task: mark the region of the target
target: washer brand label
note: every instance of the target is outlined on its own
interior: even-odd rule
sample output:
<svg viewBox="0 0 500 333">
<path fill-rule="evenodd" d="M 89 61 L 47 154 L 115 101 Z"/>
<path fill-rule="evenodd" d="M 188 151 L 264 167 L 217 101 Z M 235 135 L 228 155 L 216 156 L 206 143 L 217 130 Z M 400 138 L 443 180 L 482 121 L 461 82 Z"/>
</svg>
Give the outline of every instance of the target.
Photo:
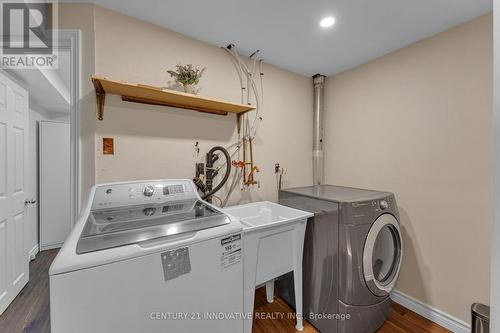
<svg viewBox="0 0 500 333">
<path fill-rule="evenodd" d="M 223 246 L 227 244 L 231 243 L 235 241 L 241 240 L 241 234 L 238 234 L 234 235 L 221 239 L 221 245 Z"/>
<path fill-rule="evenodd" d="M 368 205 L 371 203 L 367 202 L 353 202 L 352 205 L 353 208 L 363 207 Z"/>
<path fill-rule="evenodd" d="M 232 265 L 240 262 L 242 257 L 242 239 L 241 234 L 236 234 L 221 239 L 221 268 L 225 269 L 226 268 Z"/>
</svg>

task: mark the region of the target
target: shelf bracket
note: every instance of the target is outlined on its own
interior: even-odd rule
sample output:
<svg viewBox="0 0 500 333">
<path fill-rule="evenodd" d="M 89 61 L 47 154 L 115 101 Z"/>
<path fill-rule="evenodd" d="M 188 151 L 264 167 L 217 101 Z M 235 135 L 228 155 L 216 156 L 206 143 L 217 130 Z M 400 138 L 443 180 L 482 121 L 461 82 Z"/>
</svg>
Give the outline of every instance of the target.
<svg viewBox="0 0 500 333">
<path fill-rule="evenodd" d="M 241 131 L 241 127 L 242 119 L 243 114 L 237 114 L 237 132 L 239 135 Z"/>
<path fill-rule="evenodd" d="M 106 94 L 101 84 L 98 80 L 92 80 L 92 81 L 94 85 L 96 93 L 97 115 L 98 120 L 103 120 L 104 111 L 105 99 Z"/>
</svg>

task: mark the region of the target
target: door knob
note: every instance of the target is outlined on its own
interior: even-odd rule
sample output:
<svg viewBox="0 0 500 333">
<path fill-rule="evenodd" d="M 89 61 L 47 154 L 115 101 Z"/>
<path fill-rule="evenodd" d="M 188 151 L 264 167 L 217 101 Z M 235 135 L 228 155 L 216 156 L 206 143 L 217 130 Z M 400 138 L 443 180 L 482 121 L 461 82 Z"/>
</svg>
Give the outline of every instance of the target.
<svg viewBox="0 0 500 333">
<path fill-rule="evenodd" d="M 37 201 L 37 200 L 33 198 L 31 199 L 25 199 L 24 204 L 25 202 L 25 205 L 31 204 L 35 204 Z"/>
</svg>

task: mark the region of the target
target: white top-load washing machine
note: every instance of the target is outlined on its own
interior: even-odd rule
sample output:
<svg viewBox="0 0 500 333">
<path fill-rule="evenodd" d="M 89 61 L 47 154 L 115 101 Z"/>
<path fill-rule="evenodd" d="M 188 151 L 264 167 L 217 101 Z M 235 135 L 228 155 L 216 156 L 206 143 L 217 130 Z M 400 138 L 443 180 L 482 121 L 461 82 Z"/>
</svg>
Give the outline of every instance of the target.
<svg viewBox="0 0 500 333">
<path fill-rule="evenodd" d="M 237 333 L 243 331 L 243 282 L 241 224 L 205 201 L 201 200 L 191 180 L 155 180 L 97 185 L 91 191 L 86 209 L 54 261 L 50 269 L 51 333 L 109 333 L 164 332 L 187 333 L 200 332 Z"/>
</svg>

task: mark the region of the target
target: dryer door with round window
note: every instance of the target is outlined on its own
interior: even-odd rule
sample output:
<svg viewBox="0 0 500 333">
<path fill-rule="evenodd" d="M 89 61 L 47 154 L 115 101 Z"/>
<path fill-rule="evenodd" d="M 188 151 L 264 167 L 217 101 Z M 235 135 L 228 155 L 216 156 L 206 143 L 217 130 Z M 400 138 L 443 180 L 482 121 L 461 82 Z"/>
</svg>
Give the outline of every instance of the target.
<svg viewBox="0 0 500 333">
<path fill-rule="evenodd" d="M 365 241 L 363 256 L 363 269 L 365 281 L 369 289 L 374 295 L 382 297 L 387 295 L 393 289 L 400 270 L 402 255 L 402 239 L 399 224 L 396 218 L 390 214 L 383 214 L 372 225 Z"/>
</svg>

